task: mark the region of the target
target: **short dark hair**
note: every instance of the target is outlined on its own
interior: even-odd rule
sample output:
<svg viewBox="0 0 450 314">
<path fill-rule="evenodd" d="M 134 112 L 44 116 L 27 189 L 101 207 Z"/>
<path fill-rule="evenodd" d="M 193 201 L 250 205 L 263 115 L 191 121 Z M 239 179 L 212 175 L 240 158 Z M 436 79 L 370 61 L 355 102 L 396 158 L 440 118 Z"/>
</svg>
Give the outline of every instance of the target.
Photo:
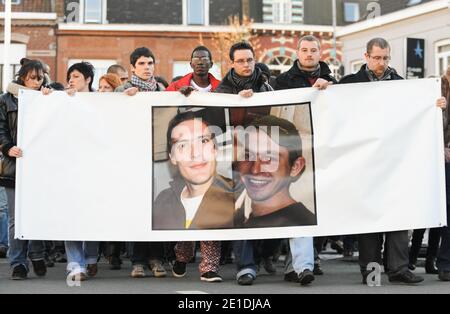
<svg viewBox="0 0 450 314">
<path fill-rule="evenodd" d="M 127 72 L 127 71 L 122 65 L 118 64 L 115 64 L 113 65 L 112 65 L 108 68 L 107 73 L 119 74 L 117 73 L 118 71 Z"/>
<path fill-rule="evenodd" d="M 151 50 L 145 47 L 141 47 L 134 50 L 130 56 L 130 64 L 134 66 L 135 66 L 138 59 L 142 57 L 152 58 L 155 63 L 156 61 L 155 57 Z"/>
<path fill-rule="evenodd" d="M 278 145 L 287 149 L 289 153 L 289 164 L 291 168 L 297 159 L 303 156 L 303 143 L 301 138 L 300 133 L 295 125 L 291 122 L 285 119 L 279 118 L 275 116 L 270 115 L 270 116 L 259 117 L 254 120 L 246 125 L 245 128 L 252 127 L 252 126 L 258 129 L 263 128 L 263 131 L 267 133 L 269 137 L 273 138 L 271 132 L 271 127 L 278 127 L 279 132 L 278 136 Z"/>
<path fill-rule="evenodd" d="M 318 45 L 319 51 L 321 48 L 321 43 L 319 39 L 313 35 L 308 35 L 301 37 L 298 42 L 298 50 L 300 47 L 302 42 L 305 41 L 314 42 Z"/>
<path fill-rule="evenodd" d="M 230 49 L 230 51 L 229 56 L 231 61 L 234 61 L 234 55 L 236 51 L 241 50 L 250 50 L 254 56 L 255 54 L 253 47 L 247 42 L 243 41 L 233 45 Z"/>
<path fill-rule="evenodd" d="M 387 40 L 386 40 L 382 38 L 374 38 L 367 43 L 367 52 L 369 55 L 372 51 L 374 46 L 376 46 L 382 49 L 387 49 L 391 50 L 391 47 Z"/>
<path fill-rule="evenodd" d="M 76 63 L 69 68 L 67 72 L 67 82 L 69 82 L 71 73 L 75 71 L 76 71 L 80 72 L 84 77 L 86 81 L 88 78 L 92 78 L 89 84 L 89 89 L 91 92 L 94 91 L 92 87 L 93 81 L 94 83 L 95 70 L 92 64 L 88 62 L 79 62 L 81 63 Z"/>
<path fill-rule="evenodd" d="M 213 57 L 212 59 L 212 54 L 210 50 L 207 47 L 203 46 L 200 46 L 196 47 L 193 51 L 191 57 L 191 61 L 194 56 L 194 53 L 198 51 L 202 51 L 207 52 L 211 61 L 212 61 Z"/>
<path fill-rule="evenodd" d="M 64 91 L 65 89 L 64 85 L 58 82 L 53 82 L 47 86 L 49 87 L 49 88 L 56 91 Z"/>
<path fill-rule="evenodd" d="M 172 142 L 172 133 L 175 128 L 182 123 L 186 121 L 195 120 L 201 120 L 203 124 L 204 124 L 209 127 L 210 123 L 204 119 L 203 119 L 196 114 L 197 113 L 190 111 L 186 111 L 188 112 L 178 113 L 169 123 L 169 124 L 167 132 L 167 150 L 168 154 L 170 154 L 172 150 L 173 143 Z"/>
<path fill-rule="evenodd" d="M 16 80 L 19 85 L 24 85 L 24 82 L 27 76 L 34 71 L 39 75 L 39 72 L 42 72 L 43 84 L 42 86 L 46 86 L 47 82 L 44 74 L 45 73 L 44 66 L 39 60 L 32 60 L 24 58 L 20 61 L 21 67 L 16 76 Z"/>
</svg>

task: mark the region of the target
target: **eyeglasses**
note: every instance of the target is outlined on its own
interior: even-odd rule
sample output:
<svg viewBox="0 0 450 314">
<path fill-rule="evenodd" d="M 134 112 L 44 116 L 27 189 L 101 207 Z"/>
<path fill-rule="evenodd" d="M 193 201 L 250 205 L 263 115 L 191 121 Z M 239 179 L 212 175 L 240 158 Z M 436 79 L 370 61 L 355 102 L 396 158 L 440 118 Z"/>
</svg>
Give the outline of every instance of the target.
<svg viewBox="0 0 450 314">
<path fill-rule="evenodd" d="M 214 144 L 213 140 L 215 135 L 211 134 L 213 135 L 207 135 L 199 137 L 193 140 L 183 140 L 176 142 L 172 145 L 172 153 L 175 153 L 181 156 L 186 156 L 191 155 L 192 149 L 193 148 L 197 151 L 203 151 L 204 149 L 211 148 Z"/>
<path fill-rule="evenodd" d="M 247 64 L 245 63 L 251 64 L 255 62 L 255 59 L 251 58 L 247 58 L 249 59 L 242 59 L 236 60 L 233 62 L 239 64 L 237 65 L 242 65 Z"/>
<path fill-rule="evenodd" d="M 193 59 L 192 57 L 192 62 L 209 62 L 211 61 L 209 57 L 194 57 Z"/>
<path fill-rule="evenodd" d="M 384 56 L 386 57 L 378 56 L 370 56 L 370 58 L 371 58 L 378 62 L 382 61 L 387 62 L 389 62 L 391 60 L 391 56 Z"/>
</svg>

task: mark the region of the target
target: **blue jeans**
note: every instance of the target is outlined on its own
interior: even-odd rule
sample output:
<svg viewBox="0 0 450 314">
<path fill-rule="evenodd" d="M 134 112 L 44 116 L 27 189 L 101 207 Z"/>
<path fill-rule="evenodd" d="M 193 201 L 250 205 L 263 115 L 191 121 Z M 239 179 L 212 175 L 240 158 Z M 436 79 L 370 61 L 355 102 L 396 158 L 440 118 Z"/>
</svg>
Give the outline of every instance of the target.
<svg viewBox="0 0 450 314">
<path fill-rule="evenodd" d="M 8 205 L 9 223 L 8 222 L 9 230 L 9 247 L 8 256 L 10 263 L 11 267 L 13 268 L 19 265 L 22 265 L 26 267 L 27 271 L 29 270 L 29 266 L 27 258 L 27 254 L 32 261 L 36 261 L 44 259 L 45 254 L 45 250 L 43 241 L 31 241 L 21 240 L 15 239 L 15 189 L 5 188 L 6 192 Z"/>
<path fill-rule="evenodd" d="M 442 239 L 440 251 L 437 262 L 437 266 L 440 271 L 450 271 L 450 209 L 450 163 L 446 163 L 446 184 L 447 206 L 447 227 L 442 228 L 441 235 L 442 235 Z"/>
<path fill-rule="evenodd" d="M 244 275 L 249 274 L 256 278 L 257 272 L 257 268 L 254 257 L 254 245 L 256 240 L 253 241 L 249 240 L 243 240 L 239 241 L 234 241 L 233 246 L 235 257 L 237 269 L 237 274 L 236 278 L 238 279 Z"/>
<path fill-rule="evenodd" d="M 70 241 L 66 241 L 65 244 L 67 259 L 68 260 L 67 269 L 68 272 L 82 273 L 86 273 L 86 269 L 87 265 L 97 264 L 99 246 L 99 242 L 92 242 Z"/>
<path fill-rule="evenodd" d="M 286 274 L 290 273 L 294 271 L 299 274 L 306 270 L 314 271 L 314 242 L 312 237 L 301 237 L 299 238 L 292 238 L 289 243 L 290 249 L 290 254 L 288 254 L 286 262 L 285 271 Z"/>
<path fill-rule="evenodd" d="M 0 248 L 4 248 L 7 249 L 8 247 L 8 206 L 6 192 L 4 187 L 0 187 Z"/>
</svg>

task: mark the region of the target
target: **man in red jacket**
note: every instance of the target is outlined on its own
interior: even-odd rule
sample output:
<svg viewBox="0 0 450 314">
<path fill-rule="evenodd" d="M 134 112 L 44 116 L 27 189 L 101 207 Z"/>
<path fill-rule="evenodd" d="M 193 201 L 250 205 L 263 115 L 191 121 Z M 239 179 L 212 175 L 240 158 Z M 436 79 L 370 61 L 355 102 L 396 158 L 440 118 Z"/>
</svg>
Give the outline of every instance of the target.
<svg viewBox="0 0 450 314">
<path fill-rule="evenodd" d="M 168 91 L 179 91 L 188 97 L 192 91 L 207 92 L 213 92 L 218 86 L 221 83 L 211 74 L 209 72 L 213 65 L 212 55 L 208 48 L 200 46 L 193 50 L 191 57 L 191 62 L 190 64 L 193 72 L 174 82 L 165 90 Z"/>
</svg>

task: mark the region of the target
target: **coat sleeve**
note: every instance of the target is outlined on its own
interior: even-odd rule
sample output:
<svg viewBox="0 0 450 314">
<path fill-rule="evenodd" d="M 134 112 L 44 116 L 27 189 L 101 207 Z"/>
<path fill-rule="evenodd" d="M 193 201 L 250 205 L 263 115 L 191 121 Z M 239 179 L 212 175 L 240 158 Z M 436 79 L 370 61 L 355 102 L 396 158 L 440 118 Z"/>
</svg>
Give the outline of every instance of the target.
<svg viewBox="0 0 450 314">
<path fill-rule="evenodd" d="M 7 157 L 8 152 L 14 145 L 9 128 L 9 127 L 6 102 L 5 95 L 4 94 L 1 98 L 0 96 L 0 145 L 1 151 L 5 157 L 6 155 Z"/>
</svg>

